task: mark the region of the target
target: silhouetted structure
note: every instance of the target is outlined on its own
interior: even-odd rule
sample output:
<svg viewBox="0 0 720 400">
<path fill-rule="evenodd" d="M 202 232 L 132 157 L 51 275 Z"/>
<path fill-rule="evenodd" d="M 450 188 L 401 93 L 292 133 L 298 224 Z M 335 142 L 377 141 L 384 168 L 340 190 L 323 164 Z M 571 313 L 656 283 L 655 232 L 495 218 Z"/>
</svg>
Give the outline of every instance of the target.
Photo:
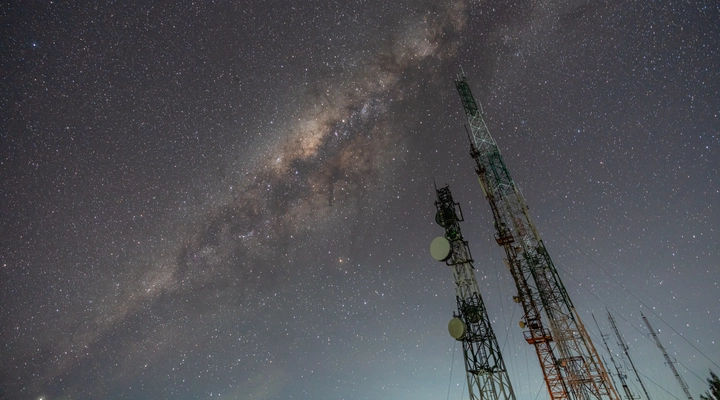
<svg viewBox="0 0 720 400">
<path fill-rule="evenodd" d="M 449 332 L 454 339 L 462 342 L 468 390 L 471 400 L 500 399 L 515 400 L 513 389 L 494 333 L 474 274 L 473 260 L 467 243 L 464 239 L 459 224 L 463 219 L 459 204 L 454 202 L 448 186 L 436 190 L 437 198 L 435 204 L 437 209 L 436 222 L 445 229 L 445 235 L 434 240 L 431 245 L 431 254 L 436 260 L 445 262 L 448 266 L 452 267 L 455 285 L 457 309 L 448 325 Z"/>
<path fill-rule="evenodd" d="M 657 335 L 650 324 L 648 319 L 641 312 L 641 315 L 651 334 L 658 348 L 661 350 L 666 362 L 672 371 L 675 377 L 682 388 L 688 400 L 694 400 L 690 393 L 687 385 L 683 378 L 680 375 L 674 365 L 674 361 L 670 357 L 666 350 L 660 341 Z"/>
<path fill-rule="evenodd" d="M 551 399 L 610 399 L 615 400 L 619 399 L 602 362 L 571 301 L 554 265 L 534 224 L 530 218 L 527 206 L 519 188 L 512 179 L 495 141 L 490 135 L 481 111 L 474 98 L 466 79 L 463 75 L 455 83 L 470 127 L 471 155 L 476 163 L 476 172 L 494 218 L 496 243 L 504 248 L 506 255 L 505 261 L 514 279 L 518 292 L 515 300 L 523 306 L 524 316 L 521 326 L 528 329 L 525 333 L 526 342 L 534 346 Z"/>
</svg>

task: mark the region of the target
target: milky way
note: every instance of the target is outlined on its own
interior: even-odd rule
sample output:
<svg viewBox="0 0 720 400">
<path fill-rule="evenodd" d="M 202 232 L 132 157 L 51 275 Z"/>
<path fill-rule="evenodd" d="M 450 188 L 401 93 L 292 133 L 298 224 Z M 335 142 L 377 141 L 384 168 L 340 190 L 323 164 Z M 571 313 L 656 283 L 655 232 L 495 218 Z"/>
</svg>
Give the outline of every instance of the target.
<svg viewBox="0 0 720 400">
<path fill-rule="evenodd" d="M 146 368 L 156 362 L 155 358 L 183 339 L 189 319 L 199 318 L 211 310 L 197 304 L 221 301 L 223 313 L 232 312 L 246 329 L 264 319 L 257 304 L 259 298 L 274 296 L 284 287 L 282 273 L 272 269 L 291 265 L 297 247 L 307 245 L 309 236 L 327 234 L 328 226 L 338 219 L 356 214 L 359 201 L 369 192 L 382 185 L 384 171 L 399 130 L 404 129 L 387 114 L 388 103 L 402 101 L 401 80 L 407 70 L 419 67 L 428 58 L 443 59 L 452 56 L 457 45 L 450 39 L 463 28 L 465 4 L 456 1 L 424 15 L 401 18 L 398 30 L 388 39 L 378 38 L 381 48 L 364 50 L 356 56 L 355 68 L 315 83 L 283 125 L 270 143 L 263 146 L 250 167 L 241 176 L 225 178 L 226 193 L 219 193 L 184 223 L 181 232 L 131 258 L 141 266 L 125 266 L 132 272 L 107 284 L 116 287 L 112 302 L 100 299 L 101 305 L 81 324 L 69 328 L 62 340 L 47 343 L 35 362 L 52 366 L 33 379 L 39 382 L 85 379 L 104 381 L 107 374 L 133 378 L 138 364 Z M 95 378 L 87 377 L 87 363 L 100 358 L 115 360 L 115 371 L 95 371 Z M 102 393 L 106 384 L 100 383 L 87 390 L 71 385 L 69 393 Z M 117 347 L 118 335 L 129 330 L 137 332 Z M 67 348 L 84 354 L 67 356 Z"/>
</svg>

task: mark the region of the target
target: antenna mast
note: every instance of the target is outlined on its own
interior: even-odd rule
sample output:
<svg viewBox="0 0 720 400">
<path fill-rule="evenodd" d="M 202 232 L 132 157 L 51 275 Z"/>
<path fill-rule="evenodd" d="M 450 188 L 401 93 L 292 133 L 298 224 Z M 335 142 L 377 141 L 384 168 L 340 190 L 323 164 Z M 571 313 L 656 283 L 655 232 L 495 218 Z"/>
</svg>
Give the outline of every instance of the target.
<svg viewBox="0 0 720 400">
<path fill-rule="evenodd" d="M 609 355 L 611 361 L 616 371 L 618 377 L 621 383 L 621 385 L 625 393 L 628 400 L 633 400 L 635 399 L 630 391 L 626 381 L 626 376 L 621 370 L 619 366 L 616 362 L 606 340 L 607 336 L 603 334 L 601 330 L 597 321 L 593 314 L 593 319 L 595 322 L 603 342 L 605 348 Z"/>
<path fill-rule="evenodd" d="M 641 316 L 648 328 L 658 348 L 661 350 L 666 362 L 671 369 L 675 377 L 679 383 L 683 390 L 688 400 L 694 400 L 690 393 L 687 385 L 683 378 L 680 375 L 674 365 L 674 363 L 667 352 L 665 348 L 660 341 L 657 335 L 651 326 L 645 315 L 641 311 Z"/>
<path fill-rule="evenodd" d="M 614 330 L 617 340 L 617 345 L 623 350 L 626 357 L 629 362 L 642 389 L 645 395 L 647 400 L 651 400 L 651 399 L 644 385 L 634 364 L 629 354 L 628 347 L 624 341 L 616 324 L 614 319 L 608 310 L 606 308 L 608 318 L 612 328 Z"/>
<path fill-rule="evenodd" d="M 530 218 L 528 209 L 520 189 L 512 179 L 497 145 L 489 132 L 480 109 L 473 96 L 465 76 L 455 79 L 455 85 L 464 109 L 471 132 L 471 155 L 476 163 L 476 172 L 485 196 L 489 203 L 494 218 L 497 244 L 504 248 L 506 256 L 505 261 L 514 279 L 518 292 L 516 299 L 523 307 L 524 317 L 520 327 L 529 328 L 525 333 L 526 342 L 534 346 L 537 354 L 551 399 L 568 399 L 581 400 L 598 399 L 615 400 L 619 399 L 600 358 L 572 303 L 535 225 Z"/>
<path fill-rule="evenodd" d="M 474 273 L 473 261 L 467 241 L 463 238 L 459 224 L 464 219 L 459 204 L 454 202 L 449 187 L 436 188 L 437 200 L 435 204 L 437 209 L 436 222 L 445 229 L 445 235 L 432 240 L 430 251 L 432 256 L 439 261 L 443 261 L 452 268 L 454 277 L 457 309 L 448 325 L 449 332 L 454 339 L 462 342 L 465 364 L 466 375 L 470 400 L 493 400 L 497 399 L 516 400 L 496 337 L 491 327 L 489 319 Z"/>
</svg>

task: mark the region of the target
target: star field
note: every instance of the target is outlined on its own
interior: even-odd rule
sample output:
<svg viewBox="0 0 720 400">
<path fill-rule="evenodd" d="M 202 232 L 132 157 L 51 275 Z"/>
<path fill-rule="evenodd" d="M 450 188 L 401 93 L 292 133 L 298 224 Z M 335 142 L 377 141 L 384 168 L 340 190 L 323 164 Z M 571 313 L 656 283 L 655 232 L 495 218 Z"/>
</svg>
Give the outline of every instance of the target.
<svg viewBox="0 0 720 400">
<path fill-rule="evenodd" d="M 337 2 L 228 1 L 177 3 L 17 3 L 1 6 L 0 149 L 0 399 L 206 399 L 431 399 L 467 396 L 461 351 L 445 329 L 455 307 L 451 270 L 429 257 L 429 243 L 444 232 L 434 221 L 434 184 L 449 184 L 466 217 L 462 227 L 474 255 L 477 278 L 518 398 L 548 398 L 534 351 L 522 338 L 520 307 L 512 302 L 515 288 L 495 240 L 490 210 L 476 181 L 463 124 L 465 119 L 452 80 L 464 70 L 515 181 L 522 189 L 534 219 L 572 299 L 601 354 L 607 359 L 593 315 L 605 335 L 612 334 L 605 312 L 611 310 L 653 398 L 685 397 L 639 316 L 647 315 L 695 397 L 705 392 L 709 370 L 720 371 L 720 227 L 720 38 L 718 5 L 708 1 L 681 2 L 555 1 L 472 2 L 464 0 L 383 2 L 368 0 Z M 628 364 L 610 336 L 609 345 L 629 376 Z M 628 379 L 635 396 L 641 394 L 637 381 Z"/>
</svg>

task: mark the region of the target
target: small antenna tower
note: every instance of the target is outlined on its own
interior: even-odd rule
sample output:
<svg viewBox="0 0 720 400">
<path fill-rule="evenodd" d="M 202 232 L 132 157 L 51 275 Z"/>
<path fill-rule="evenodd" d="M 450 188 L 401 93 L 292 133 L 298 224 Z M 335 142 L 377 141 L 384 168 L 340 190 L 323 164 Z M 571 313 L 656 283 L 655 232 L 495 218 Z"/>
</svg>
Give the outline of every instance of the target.
<svg viewBox="0 0 720 400">
<path fill-rule="evenodd" d="M 617 326 L 613 317 L 607 308 L 606 308 L 608 319 L 615 334 L 617 339 L 617 345 L 623 350 L 626 357 L 629 362 L 642 389 L 645 395 L 647 400 L 651 400 L 649 395 L 629 354 L 628 347 L 624 341 Z"/>
<path fill-rule="evenodd" d="M 657 335 L 651 326 L 647 318 L 641 311 L 641 315 L 651 334 L 654 339 L 657 346 L 662 352 L 667 364 L 671 369 L 675 377 L 679 383 L 683 390 L 688 400 L 694 400 L 690 393 L 687 385 L 683 378 L 680 375 L 674 365 L 674 363 L 667 352 L 665 348 L 660 341 Z"/>
<path fill-rule="evenodd" d="M 625 393 L 628 400 L 634 400 L 636 399 L 632 394 L 627 384 L 626 379 L 626 375 L 621 371 L 620 367 L 616 362 L 606 340 L 607 335 L 603 334 L 600 328 L 598 323 L 593 314 L 592 317 L 595 322 L 607 352 L 608 352 L 610 359 L 616 371 L 618 377 L 621 383 L 621 385 Z"/>
<path fill-rule="evenodd" d="M 435 204 L 437 209 L 436 222 L 445 229 L 445 235 L 438 237 L 431 242 L 430 251 L 433 258 L 444 263 L 452 268 L 455 286 L 457 309 L 448 325 L 448 331 L 455 340 L 462 342 L 469 396 L 470 400 L 516 400 L 515 395 L 494 333 L 474 273 L 473 261 L 467 241 L 463 238 L 459 223 L 464 219 L 459 204 L 454 202 L 449 187 L 436 188 L 437 200 Z"/>
</svg>

